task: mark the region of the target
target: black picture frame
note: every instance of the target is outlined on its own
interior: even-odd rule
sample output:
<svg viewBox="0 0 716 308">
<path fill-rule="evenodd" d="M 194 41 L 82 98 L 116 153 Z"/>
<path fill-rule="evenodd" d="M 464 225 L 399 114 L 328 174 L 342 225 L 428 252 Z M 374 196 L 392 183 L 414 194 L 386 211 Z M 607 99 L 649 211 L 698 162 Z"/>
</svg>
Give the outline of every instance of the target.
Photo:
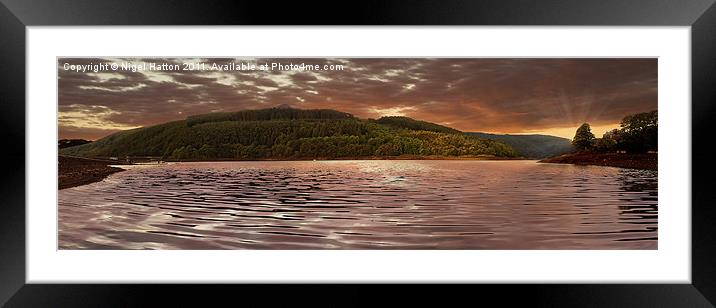
<svg viewBox="0 0 716 308">
<path fill-rule="evenodd" d="M 66 307 L 89 306 L 142 306 L 154 303 L 187 305 L 193 300 L 199 300 L 203 305 L 228 299 L 265 304 L 292 303 L 316 296 L 323 302 L 337 301 L 346 304 L 424 301 L 437 291 L 443 304 L 477 301 L 487 303 L 496 300 L 503 304 L 525 303 L 532 305 L 603 307 L 713 307 L 716 302 L 716 265 L 714 251 L 716 243 L 716 209 L 712 192 L 714 164 L 709 162 L 710 125 L 716 112 L 716 96 L 713 79 L 716 75 L 716 7 L 713 0 L 671 0 L 531 1 L 513 0 L 491 1 L 364 1 L 347 3 L 329 2 L 286 2 L 274 5 L 261 1 L 193 1 L 185 0 L 139 1 L 0 0 L 0 128 L 4 161 L 1 165 L 2 183 L 0 188 L 0 303 L 15 307 L 38 306 Z M 25 134 L 26 125 L 25 98 L 26 26 L 59 26 L 92 25 L 422 25 L 430 26 L 467 25 L 691 26 L 692 136 L 681 136 L 692 140 L 691 174 L 692 250 L 692 284 L 592 284 L 470 285 L 467 293 L 449 286 L 428 287 L 416 285 L 405 291 L 381 290 L 372 285 L 292 286 L 277 292 L 274 285 L 118 285 L 100 284 L 94 285 L 26 284 L 25 200 L 26 162 Z M 256 292 L 267 292 L 275 295 L 257 297 Z M 683 105 L 689 102 L 669 102 Z"/>
</svg>

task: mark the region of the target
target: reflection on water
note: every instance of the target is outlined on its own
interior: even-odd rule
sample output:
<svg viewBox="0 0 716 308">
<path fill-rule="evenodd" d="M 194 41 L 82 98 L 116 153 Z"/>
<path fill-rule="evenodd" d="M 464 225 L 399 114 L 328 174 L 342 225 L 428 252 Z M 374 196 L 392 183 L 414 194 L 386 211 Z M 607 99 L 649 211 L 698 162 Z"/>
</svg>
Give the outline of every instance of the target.
<svg viewBox="0 0 716 308">
<path fill-rule="evenodd" d="M 153 166 L 131 166 L 130 170 L 114 174 L 102 182 L 59 191 L 59 245 L 61 249 L 657 249 L 657 172 L 604 167 L 542 164 L 530 161 L 304 161 L 300 162 L 233 162 L 183 163 Z"/>
</svg>

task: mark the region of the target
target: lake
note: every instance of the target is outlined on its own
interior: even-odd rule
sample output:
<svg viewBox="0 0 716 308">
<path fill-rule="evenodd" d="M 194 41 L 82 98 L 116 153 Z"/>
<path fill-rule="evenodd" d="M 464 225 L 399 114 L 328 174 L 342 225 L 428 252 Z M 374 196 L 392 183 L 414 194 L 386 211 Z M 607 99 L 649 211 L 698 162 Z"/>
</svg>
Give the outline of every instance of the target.
<svg viewBox="0 0 716 308">
<path fill-rule="evenodd" d="M 657 172 L 606 167 L 543 164 L 533 161 L 424 160 L 420 161 L 386 160 L 360 161 L 276 161 L 176 163 L 148 166 L 121 166 L 129 170 L 111 175 L 104 181 L 59 191 L 59 249 L 657 249 Z"/>
</svg>

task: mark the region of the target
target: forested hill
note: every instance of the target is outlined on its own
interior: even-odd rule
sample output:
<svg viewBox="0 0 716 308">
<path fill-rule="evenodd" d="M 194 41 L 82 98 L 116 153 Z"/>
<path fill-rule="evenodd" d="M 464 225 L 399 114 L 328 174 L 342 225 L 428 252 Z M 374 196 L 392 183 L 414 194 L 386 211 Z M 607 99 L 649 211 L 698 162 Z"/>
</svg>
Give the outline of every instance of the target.
<svg viewBox="0 0 716 308">
<path fill-rule="evenodd" d="M 573 147 L 569 139 L 546 135 L 520 135 L 498 134 L 494 134 L 475 132 L 470 132 L 466 134 L 481 138 L 494 140 L 503 142 L 509 145 L 516 151 L 518 155 L 530 158 L 542 158 L 560 155 L 566 153 L 573 151 Z"/>
<path fill-rule="evenodd" d="M 187 117 L 186 124 L 189 126 L 212 122 L 239 121 L 263 121 L 286 120 L 341 120 L 354 118 L 351 114 L 328 109 L 316 109 L 310 110 L 291 108 L 285 105 L 282 105 L 278 107 L 265 109 L 247 110 L 236 112 L 219 112 Z"/>
<path fill-rule="evenodd" d="M 455 129 L 448 127 L 429 122 L 417 120 L 408 117 L 402 116 L 386 116 L 379 119 L 374 122 L 396 128 L 400 128 L 412 130 L 420 130 L 437 132 L 446 133 L 462 133 Z"/>
<path fill-rule="evenodd" d="M 60 154 L 91 157 L 158 156 L 168 160 L 257 159 L 317 159 L 379 157 L 388 157 L 404 155 L 427 156 L 469 156 L 488 155 L 500 157 L 516 157 L 517 153 L 503 142 L 470 136 L 449 128 L 435 124 L 403 117 L 365 120 L 354 117 L 350 114 L 332 110 L 304 110 L 281 106 L 274 108 L 226 113 L 214 113 L 189 117 L 183 120 L 119 132 L 88 144 L 61 149 Z"/>
</svg>

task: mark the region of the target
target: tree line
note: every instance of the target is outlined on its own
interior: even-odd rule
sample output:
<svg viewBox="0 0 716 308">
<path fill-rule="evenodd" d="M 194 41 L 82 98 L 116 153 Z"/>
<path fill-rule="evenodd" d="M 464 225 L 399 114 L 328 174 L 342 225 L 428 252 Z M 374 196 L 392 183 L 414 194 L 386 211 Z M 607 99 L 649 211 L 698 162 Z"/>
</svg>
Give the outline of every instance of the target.
<svg viewBox="0 0 716 308">
<path fill-rule="evenodd" d="M 351 114 L 329 109 L 302 109 L 292 108 L 286 105 L 283 105 L 278 107 L 262 109 L 245 110 L 237 112 L 220 112 L 191 116 L 187 118 L 186 123 L 189 127 L 199 124 L 213 122 L 236 121 L 262 121 L 285 120 L 337 120 L 354 118 Z"/>
<path fill-rule="evenodd" d="M 572 142 L 577 150 L 586 151 L 607 152 L 624 151 L 628 153 L 642 153 L 658 150 L 658 117 L 656 109 L 655 111 L 640 113 L 627 116 L 620 121 L 620 128 L 609 131 L 603 134 L 602 138 L 595 138 L 588 123 L 582 124 L 577 130 Z"/>
</svg>

